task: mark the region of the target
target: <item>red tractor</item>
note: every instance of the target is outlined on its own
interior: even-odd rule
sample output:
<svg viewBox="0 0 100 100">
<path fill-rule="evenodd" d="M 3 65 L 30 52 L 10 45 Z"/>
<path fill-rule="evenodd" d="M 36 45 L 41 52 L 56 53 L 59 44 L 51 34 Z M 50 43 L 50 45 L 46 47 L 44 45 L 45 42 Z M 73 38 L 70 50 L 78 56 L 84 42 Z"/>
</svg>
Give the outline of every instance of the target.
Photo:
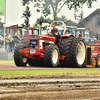
<svg viewBox="0 0 100 100">
<path fill-rule="evenodd" d="M 13 37 L 15 45 L 21 43 L 27 44 L 29 39 L 29 35 L 32 35 L 33 33 L 38 35 L 39 31 L 38 33 L 39 29 L 38 28 L 28 27 L 22 27 L 15 25 L 14 26 L 6 27 L 6 34 L 11 35 Z"/>
<path fill-rule="evenodd" d="M 23 38 L 26 39 L 28 39 L 30 34 L 31 36 L 33 32 L 33 27 L 25 27 L 27 28 L 15 25 L 12 26 L 6 27 L 6 34 L 8 34 L 12 36 L 17 44 L 19 44 L 20 40 L 23 40 Z M 38 30 L 38 29 L 34 29 L 35 31 L 36 34 Z"/>
<path fill-rule="evenodd" d="M 41 34 L 41 30 L 39 33 L 39 35 L 35 35 L 33 31 L 33 35 L 30 35 L 29 37 L 29 41 L 28 45 L 26 45 L 20 44 L 16 45 L 14 52 L 14 61 L 17 67 L 18 66 L 26 66 L 27 62 L 30 66 L 40 66 L 44 65 L 48 67 L 56 67 L 60 64 L 62 66 L 67 66 L 65 67 L 72 66 L 83 67 L 85 61 L 86 55 L 85 41 L 83 39 L 74 37 L 72 34 L 66 34 L 66 25 L 61 21 L 59 21 L 64 26 L 64 33 L 59 40 L 59 45 L 56 45 L 55 42 L 56 37 L 53 37 L 48 34 Z M 50 26 L 51 28 L 52 24 L 58 22 L 58 21 L 54 21 Z"/>
</svg>

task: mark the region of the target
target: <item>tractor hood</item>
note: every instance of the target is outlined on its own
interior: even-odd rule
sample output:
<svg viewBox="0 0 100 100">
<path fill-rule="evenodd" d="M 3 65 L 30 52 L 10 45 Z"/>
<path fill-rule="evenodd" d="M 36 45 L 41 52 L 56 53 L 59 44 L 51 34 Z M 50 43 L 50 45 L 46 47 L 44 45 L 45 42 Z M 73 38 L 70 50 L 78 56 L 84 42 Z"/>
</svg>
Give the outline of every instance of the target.
<svg viewBox="0 0 100 100">
<path fill-rule="evenodd" d="M 42 35 L 38 37 L 40 38 L 38 39 L 43 40 L 55 42 L 55 37 L 45 36 Z"/>
<path fill-rule="evenodd" d="M 30 39 L 34 40 L 35 39 L 43 40 L 55 42 L 55 37 L 50 36 L 47 34 L 41 34 L 43 35 L 38 36 L 40 35 L 30 35 L 29 38 Z"/>
</svg>

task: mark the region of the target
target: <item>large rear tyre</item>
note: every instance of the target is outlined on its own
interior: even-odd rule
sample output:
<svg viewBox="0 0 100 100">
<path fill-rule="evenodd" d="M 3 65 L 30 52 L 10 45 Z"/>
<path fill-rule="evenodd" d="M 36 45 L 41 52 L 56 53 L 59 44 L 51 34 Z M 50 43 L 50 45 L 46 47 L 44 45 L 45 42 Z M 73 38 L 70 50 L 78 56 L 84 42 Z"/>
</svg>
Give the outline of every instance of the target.
<svg viewBox="0 0 100 100">
<path fill-rule="evenodd" d="M 59 59 L 60 55 L 59 52 L 59 48 L 55 45 L 48 45 L 50 46 L 46 46 L 44 56 L 44 62 L 45 66 L 49 67 L 53 66 L 51 67 L 57 67 L 59 63 Z"/>
<path fill-rule="evenodd" d="M 60 60 L 61 66 L 70 67 L 71 65 L 71 57 L 70 59 L 71 53 L 71 49 L 74 38 L 75 37 L 71 37 L 63 39 L 60 45 L 60 55 L 63 56 L 61 55 L 65 56 L 65 59 L 64 60 Z"/>
<path fill-rule="evenodd" d="M 71 66 L 76 67 L 83 67 L 84 65 L 85 60 L 86 56 L 86 48 L 84 39 L 80 38 L 76 38 L 73 43 L 72 45 L 71 52 Z"/>
<path fill-rule="evenodd" d="M 18 66 L 26 66 L 28 59 L 24 57 L 22 57 L 22 53 L 19 52 L 20 49 L 23 49 L 27 47 L 23 44 L 20 44 L 16 45 L 16 46 L 14 50 L 14 61 L 17 67 Z"/>
<path fill-rule="evenodd" d="M 97 54 L 96 59 L 96 67 L 100 67 L 100 54 Z"/>
</svg>

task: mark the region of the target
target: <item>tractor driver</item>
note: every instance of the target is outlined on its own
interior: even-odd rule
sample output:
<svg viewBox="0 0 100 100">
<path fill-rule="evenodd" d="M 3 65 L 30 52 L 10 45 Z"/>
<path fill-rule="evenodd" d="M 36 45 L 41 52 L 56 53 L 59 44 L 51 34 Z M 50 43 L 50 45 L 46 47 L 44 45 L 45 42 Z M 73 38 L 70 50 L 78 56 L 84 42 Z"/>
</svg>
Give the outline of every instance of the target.
<svg viewBox="0 0 100 100">
<path fill-rule="evenodd" d="M 82 34 L 80 32 L 79 37 L 80 38 L 82 38 Z"/>
<path fill-rule="evenodd" d="M 56 37 L 55 44 L 59 45 L 59 41 L 60 37 L 58 29 L 57 29 L 55 24 L 52 25 L 53 28 L 50 33 L 50 36 Z"/>
</svg>

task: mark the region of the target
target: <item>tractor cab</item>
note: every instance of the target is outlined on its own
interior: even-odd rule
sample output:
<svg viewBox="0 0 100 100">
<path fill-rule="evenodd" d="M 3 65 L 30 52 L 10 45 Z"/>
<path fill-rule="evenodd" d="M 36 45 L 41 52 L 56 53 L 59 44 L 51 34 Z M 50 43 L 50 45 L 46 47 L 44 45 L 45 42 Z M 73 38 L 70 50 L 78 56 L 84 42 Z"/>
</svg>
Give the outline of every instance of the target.
<svg viewBox="0 0 100 100">
<path fill-rule="evenodd" d="M 8 34 L 12 36 L 13 37 L 17 36 L 18 37 L 20 38 L 22 35 L 22 30 L 21 32 L 22 27 L 15 25 L 13 26 L 6 27 L 6 34 Z"/>
<path fill-rule="evenodd" d="M 28 36 L 34 35 L 38 35 L 39 33 L 39 29 L 38 28 L 28 27 L 29 28 L 24 27 L 22 30 L 22 35 L 21 40 L 26 38 L 27 39 L 30 37 Z"/>
<path fill-rule="evenodd" d="M 17 25 L 13 25 L 13 26 L 6 27 L 6 34 L 7 34 L 13 37 L 15 44 L 19 44 L 21 40 L 25 39 L 24 40 L 29 38 L 29 35 L 33 35 L 33 33 L 38 35 L 39 34 L 39 29 L 36 28 L 33 28 L 33 27 L 21 27 Z M 35 29 L 33 30 L 33 29 Z M 34 31 L 34 32 L 33 32 Z"/>
<path fill-rule="evenodd" d="M 71 34 L 71 32 L 66 26 L 66 30 L 64 31 L 64 26 L 57 26 L 57 28 L 59 31 L 59 35 L 62 36 L 65 34 L 64 32 L 66 32 L 66 35 L 67 34 Z"/>
<path fill-rule="evenodd" d="M 76 34 L 75 35 L 77 38 L 80 33 L 82 34 L 82 38 L 84 39 L 86 44 L 95 44 L 97 40 L 96 38 L 91 38 L 90 34 L 90 30 L 85 28 L 76 28 Z"/>
<path fill-rule="evenodd" d="M 32 30 L 33 32 L 33 27 L 22 27 L 14 25 L 15 26 L 12 26 L 6 27 L 6 34 L 8 34 L 12 36 L 13 37 L 18 37 L 21 38 L 28 37 L 30 37 L 28 36 L 33 34 Z M 38 31 L 39 29 L 38 28 L 34 28 L 34 33 L 38 35 L 39 34 Z"/>
</svg>

